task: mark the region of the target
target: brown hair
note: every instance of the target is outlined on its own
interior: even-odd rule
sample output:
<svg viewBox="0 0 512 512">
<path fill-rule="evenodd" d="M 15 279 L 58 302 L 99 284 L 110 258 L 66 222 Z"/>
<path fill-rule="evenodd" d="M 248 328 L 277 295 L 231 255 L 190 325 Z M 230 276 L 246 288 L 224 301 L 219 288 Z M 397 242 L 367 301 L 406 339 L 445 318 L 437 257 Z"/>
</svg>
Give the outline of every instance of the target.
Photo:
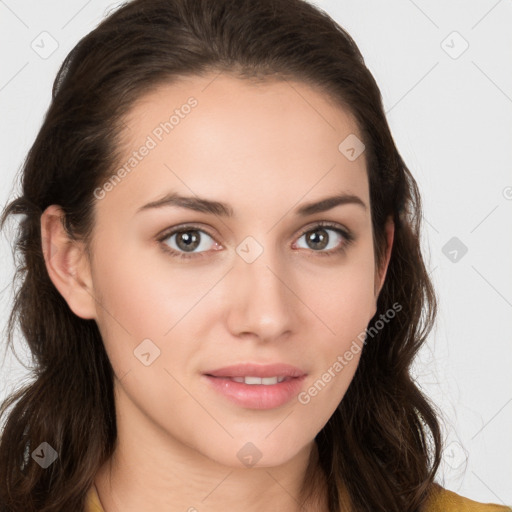
<svg viewBox="0 0 512 512">
<path fill-rule="evenodd" d="M 180 77 L 223 71 L 244 79 L 297 79 L 322 91 L 354 115 L 363 138 L 368 173 L 376 265 L 382 265 L 386 249 L 385 222 L 390 215 L 395 223 L 394 242 L 387 274 L 372 323 L 398 302 L 403 310 L 365 345 L 355 376 L 338 408 L 316 438 L 321 466 L 327 478 L 329 510 L 405 512 L 421 511 L 433 487 L 441 451 L 441 434 L 435 407 L 420 391 L 410 374 L 411 363 L 433 326 L 437 307 L 435 294 L 420 251 L 421 201 L 417 185 L 395 146 L 383 109 L 381 94 L 353 39 L 324 12 L 303 0 L 134 0 L 119 8 L 80 41 L 63 62 L 53 85 L 52 100 L 41 128 L 23 166 L 21 195 L 7 205 L 0 220 L 2 228 L 10 214 L 23 214 L 18 227 L 16 245 L 20 258 L 14 279 L 19 280 L 8 325 L 8 344 L 12 342 L 13 327 L 18 323 L 35 359 L 34 380 L 7 398 L 0 411 L 7 416 L 0 443 L 0 510 L 14 512 L 83 510 L 85 496 L 100 466 L 112 455 L 116 439 L 115 403 L 113 393 L 113 372 L 96 323 L 74 315 L 49 278 L 42 251 L 40 221 L 42 212 L 50 205 L 59 204 L 65 213 L 64 222 L 70 238 L 89 241 L 94 225 L 94 192 L 119 165 L 123 118 L 135 101 L 156 87 Z M 28 455 L 44 440 L 59 453 L 58 462 L 44 470 Z"/>
</svg>

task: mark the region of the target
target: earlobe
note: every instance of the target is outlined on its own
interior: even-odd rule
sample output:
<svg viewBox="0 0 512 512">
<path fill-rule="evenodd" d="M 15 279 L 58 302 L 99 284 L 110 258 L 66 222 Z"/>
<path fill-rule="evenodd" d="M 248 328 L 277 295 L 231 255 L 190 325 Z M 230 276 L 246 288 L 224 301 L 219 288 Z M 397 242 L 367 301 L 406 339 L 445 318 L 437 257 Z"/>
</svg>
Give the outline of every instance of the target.
<svg viewBox="0 0 512 512">
<path fill-rule="evenodd" d="M 51 205 L 43 213 L 41 217 L 41 231 L 42 247 L 46 268 L 51 280 L 70 308 L 78 316 L 85 319 L 96 319 L 96 312 L 89 261 L 86 254 L 83 243 L 70 238 L 63 224 L 64 211 L 57 205 Z"/>
</svg>

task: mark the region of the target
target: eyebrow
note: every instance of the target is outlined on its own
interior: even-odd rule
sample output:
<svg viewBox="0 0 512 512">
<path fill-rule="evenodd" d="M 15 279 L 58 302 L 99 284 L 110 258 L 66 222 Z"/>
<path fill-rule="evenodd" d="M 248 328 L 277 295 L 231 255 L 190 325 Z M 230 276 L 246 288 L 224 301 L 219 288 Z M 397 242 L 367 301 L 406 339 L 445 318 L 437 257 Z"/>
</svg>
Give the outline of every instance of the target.
<svg viewBox="0 0 512 512">
<path fill-rule="evenodd" d="M 137 209 L 136 213 L 143 211 L 165 207 L 178 207 L 204 213 L 212 214 L 224 217 L 234 217 L 234 212 L 230 205 L 221 202 L 198 197 L 188 196 L 182 196 L 175 193 L 169 193 L 160 199 L 153 201 L 142 206 Z M 304 204 L 295 210 L 296 215 L 303 217 L 327 211 L 333 208 L 341 205 L 352 204 L 359 205 L 366 211 L 367 207 L 364 201 L 356 195 L 342 193 L 337 195 L 328 197 L 317 201 Z"/>
</svg>

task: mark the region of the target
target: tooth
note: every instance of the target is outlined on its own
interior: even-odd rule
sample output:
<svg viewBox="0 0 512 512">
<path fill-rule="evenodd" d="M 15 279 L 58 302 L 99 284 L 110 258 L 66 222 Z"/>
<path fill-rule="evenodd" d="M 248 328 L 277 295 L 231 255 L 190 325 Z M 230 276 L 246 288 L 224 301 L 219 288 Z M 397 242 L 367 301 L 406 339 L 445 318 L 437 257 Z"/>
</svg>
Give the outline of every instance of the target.
<svg viewBox="0 0 512 512">
<path fill-rule="evenodd" d="M 245 377 L 230 377 L 230 380 L 240 383 L 244 383 L 250 385 L 274 385 L 278 383 L 282 382 L 287 378 L 283 376 L 267 377 L 262 378 L 253 376 L 249 376 Z"/>
<path fill-rule="evenodd" d="M 253 385 L 256 384 L 260 384 L 262 383 L 262 379 L 258 377 L 254 377 L 249 376 L 245 377 L 245 384 Z"/>
</svg>

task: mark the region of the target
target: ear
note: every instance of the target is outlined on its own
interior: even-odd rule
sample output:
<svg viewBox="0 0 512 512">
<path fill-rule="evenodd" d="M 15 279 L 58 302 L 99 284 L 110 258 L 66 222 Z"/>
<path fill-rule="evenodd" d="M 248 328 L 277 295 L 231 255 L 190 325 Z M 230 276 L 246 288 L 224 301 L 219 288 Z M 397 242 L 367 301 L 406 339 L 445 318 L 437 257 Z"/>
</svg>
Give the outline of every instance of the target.
<svg viewBox="0 0 512 512">
<path fill-rule="evenodd" d="M 72 311 L 78 316 L 85 319 L 91 319 L 96 318 L 96 311 L 89 259 L 86 252 L 84 243 L 70 238 L 64 226 L 64 213 L 58 205 L 51 205 L 43 213 L 41 217 L 41 228 L 42 248 L 46 266 L 50 279 L 63 297 Z"/>
<path fill-rule="evenodd" d="M 380 268 L 376 268 L 374 280 L 375 308 L 375 313 L 377 309 L 377 305 L 376 303 L 381 290 L 384 284 L 387 271 L 390 259 L 394 238 L 394 228 L 395 228 L 393 220 L 391 216 L 389 216 L 386 221 L 385 229 L 386 233 L 386 251 L 384 260 Z"/>
</svg>

